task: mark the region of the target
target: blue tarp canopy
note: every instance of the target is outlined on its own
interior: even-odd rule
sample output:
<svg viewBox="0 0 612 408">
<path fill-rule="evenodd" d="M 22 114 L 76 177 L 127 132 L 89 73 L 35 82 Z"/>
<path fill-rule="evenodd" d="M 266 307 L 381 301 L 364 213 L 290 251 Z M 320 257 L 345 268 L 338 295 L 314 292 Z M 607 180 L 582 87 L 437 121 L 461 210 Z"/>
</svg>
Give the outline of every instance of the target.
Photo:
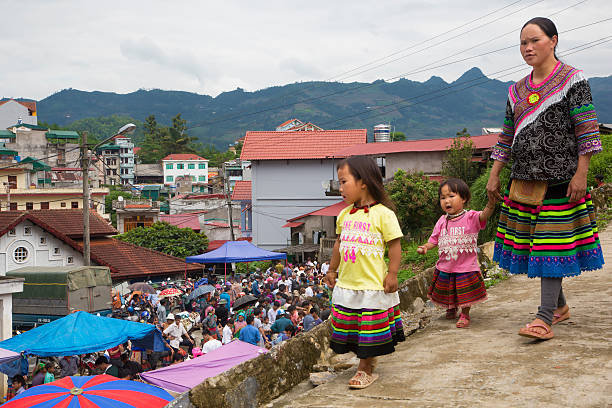
<svg viewBox="0 0 612 408">
<path fill-rule="evenodd" d="M 286 254 L 282 253 L 274 252 L 261 249 L 247 241 L 228 241 L 219 248 L 204 254 L 186 257 L 186 263 L 227 263 L 260 261 L 267 260 L 286 259 Z"/>
<path fill-rule="evenodd" d="M 0 342 L 0 348 L 16 352 L 40 356 L 69 356 L 96 352 L 111 348 L 130 340 L 138 348 L 164 352 L 165 348 L 161 333 L 154 325 L 134 322 L 112 318 L 97 316 L 83 311 L 79 311 L 33 329 L 4 341 Z"/>
</svg>

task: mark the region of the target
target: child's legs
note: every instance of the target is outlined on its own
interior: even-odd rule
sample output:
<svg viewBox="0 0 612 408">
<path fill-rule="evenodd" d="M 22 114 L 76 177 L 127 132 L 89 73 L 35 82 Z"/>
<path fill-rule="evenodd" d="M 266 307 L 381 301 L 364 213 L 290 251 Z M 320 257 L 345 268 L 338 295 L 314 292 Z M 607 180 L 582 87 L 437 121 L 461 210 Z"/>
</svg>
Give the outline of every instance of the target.
<svg viewBox="0 0 612 408">
<path fill-rule="evenodd" d="M 372 363 L 374 359 L 374 357 L 370 357 L 365 359 L 360 359 L 358 369 L 358 371 L 364 371 L 371 376 L 372 372 Z"/>
<path fill-rule="evenodd" d="M 562 300 L 565 304 L 565 300 L 562 294 L 561 287 L 562 289 L 562 278 L 551 278 L 541 277 L 541 303 L 536 318 L 540 319 L 550 326 L 552 323 L 554 310 L 558 307 L 559 300 Z"/>
</svg>

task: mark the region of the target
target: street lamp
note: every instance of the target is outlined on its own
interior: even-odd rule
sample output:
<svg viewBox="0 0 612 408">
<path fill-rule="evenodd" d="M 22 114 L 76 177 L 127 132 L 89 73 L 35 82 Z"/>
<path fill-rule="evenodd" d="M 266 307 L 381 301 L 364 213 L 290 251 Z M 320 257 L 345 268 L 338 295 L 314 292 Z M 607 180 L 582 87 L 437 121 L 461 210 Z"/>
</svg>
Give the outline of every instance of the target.
<svg viewBox="0 0 612 408">
<path fill-rule="evenodd" d="M 83 195 L 83 222 L 84 226 L 83 243 L 84 266 L 90 266 L 90 236 L 89 213 L 89 206 L 90 196 L 88 175 L 89 165 L 91 158 L 90 151 L 87 147 L 87 133 L 83 131 L 82 138 L 82 161 Z M 101 142 L 95 145 L 91 150 L 95 151 L 99 147 L 116 137 L 119 136 L 131 133 L 135 130 L 136 125 L 132 123 L 128 123 L 120 128 L 117 133 L 105 139 Z"/>
</svg>

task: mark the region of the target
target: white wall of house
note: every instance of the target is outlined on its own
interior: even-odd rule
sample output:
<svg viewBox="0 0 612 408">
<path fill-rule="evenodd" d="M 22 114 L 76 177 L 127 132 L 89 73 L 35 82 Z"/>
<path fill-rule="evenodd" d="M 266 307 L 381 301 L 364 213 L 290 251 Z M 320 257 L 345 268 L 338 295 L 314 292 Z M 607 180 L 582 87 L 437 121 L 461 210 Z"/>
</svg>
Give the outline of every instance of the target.
<svg viewBox="0 0 612 408">
<path fill-rule="evenodd" d="M 446 151 L 436 151 L 432 152 L 412 152 L 392 153 L 386 154 L 386 178 L 392 177 L 398 169 L 423 171 L 426 174 L 438 174 L 441 172 L 442 162 L 446 154 Z"/>
<path fill-rule="evenodd" d="M 41 266 L 83 266 L 83 258 L 82 254 L 51 234 L 29 221 L 25 220 L 16 226 L 13 231 L 9 231 L 0 237 L 0 275 L 4 276 L 6 272 L 22 267 Z M 23 259 L 16 259 L 15 252 L 18 248 L 25 248 L 28 256 Z M 17 252 L 23 254 L 23 250 Z"/>
<path fill-rule="evenodd" d="M 264 160 L 252 161 L 252 203 L 253 225 L 253 243 L 262 248 L 270 250 L 285 247 L 290 244 L 290 229 L 281 227 L 290 219 L 332 204 L 338 201 L 339 197 L 326 197 L 324 184 L 332 179 L 337 179 L 335 167 L 338 161 L 322 159 L 320 160 Z"/>
<path fill-rule="evenodd" d="M 18 123 L 18 119 L 21 118 L 23 123 L 33 125 L 37 125 L 37 116 L 30 116 L 28 108 L 13 100 L 11 100 L 1 105 L 0 106 L 0 129 L 5 129 Z"/>
</svg>

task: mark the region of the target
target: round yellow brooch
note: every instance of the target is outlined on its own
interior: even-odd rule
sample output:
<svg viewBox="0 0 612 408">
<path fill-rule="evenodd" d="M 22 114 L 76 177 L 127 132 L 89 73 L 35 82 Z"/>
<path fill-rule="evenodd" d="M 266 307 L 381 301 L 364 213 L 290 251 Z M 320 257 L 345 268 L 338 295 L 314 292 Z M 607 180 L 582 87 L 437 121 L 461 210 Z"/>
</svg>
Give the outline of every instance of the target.
<svg viewBox="0 0 612 408">
<path fill-rule="evenodd" d="M 534 105 L 538 103 L 540 100 L 540 95 L 536 92 L 532 92 L 528 97 L 528 101 L 530 105 Z"/>
</svg>

